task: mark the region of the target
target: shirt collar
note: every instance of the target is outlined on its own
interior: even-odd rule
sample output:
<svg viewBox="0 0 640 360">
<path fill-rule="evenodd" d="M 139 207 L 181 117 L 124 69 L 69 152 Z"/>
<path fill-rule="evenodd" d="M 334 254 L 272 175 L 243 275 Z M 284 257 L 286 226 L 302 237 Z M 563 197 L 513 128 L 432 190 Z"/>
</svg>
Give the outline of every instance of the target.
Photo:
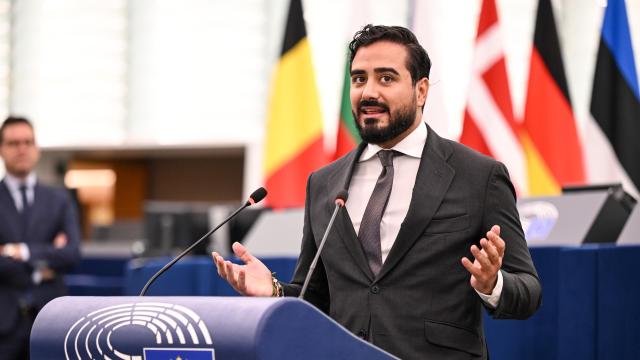
<svg viewBox="0 0 640 360">
<path fill-rule="evenodd" d="M 24 181 L 8 173 L 6 173 L 4 181 L 9 189 L 13 192 L 18 192 L 21 185 L 26 183 L 27 189 L 32 189 L 35 187 L 37 180 L 35 172 L 31 172 Z"/>
<path fill-rule="evenodd" d="M 405 138 L 393 147 L 391 149 L 399 152 L 407 156 L 408 156 L 420 159 L 425 145 L 428 134 L 426 123 L 424 123 L 415 129 Z M 360 157 L 359 162 L 367 161 L 377 154 L 380 151 L 384 149 L 378 145 L 369 143 Z"/>
</svg>

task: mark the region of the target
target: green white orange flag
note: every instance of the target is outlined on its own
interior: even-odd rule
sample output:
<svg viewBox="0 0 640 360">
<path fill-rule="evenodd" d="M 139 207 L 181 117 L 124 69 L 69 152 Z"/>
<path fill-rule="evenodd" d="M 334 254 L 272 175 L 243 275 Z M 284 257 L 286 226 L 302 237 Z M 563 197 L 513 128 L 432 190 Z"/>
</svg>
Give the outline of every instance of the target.
<svg viewBox="0 0 640 360">
<path fill-rule="evenodd" d="M 301 0 L 291 0 L 290 4 L 281 56 L 273 77 L 271 91 L 266 131 L 264 168 L 265 174 L 265 185 L 269 192 L 266 204 L 273 208 L 299 207 L 304 205 L 306 180 L 311 172 L 326 164 L 328 160 L 324 150 L 321 110 L 309 43 L 306 35 Z"/>
<path fill-rule="evenodd" d="M 336 150 L 334 158 L 336 159 L 346 154 L 353 149 L 360 143 L 361 139 L 355 124 L 350 101 L 350 63 L 347 58 L 345 69 L 345 74 L 342 91 L 340 109 L 340 113 L 337 134 Z"/>
</svg>

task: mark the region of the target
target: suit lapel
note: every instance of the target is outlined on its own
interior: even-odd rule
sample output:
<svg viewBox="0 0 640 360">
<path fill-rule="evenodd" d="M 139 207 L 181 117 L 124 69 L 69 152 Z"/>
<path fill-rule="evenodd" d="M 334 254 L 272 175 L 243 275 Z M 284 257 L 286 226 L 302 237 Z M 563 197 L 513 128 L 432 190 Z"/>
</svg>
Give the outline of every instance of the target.
<svg viewBox="0 0 640 360">
<path fill-rule="evenodd" d="M 359 158 L 368 144 L 361 142 L 356 149 L 347 154 L 340 162 L 340 164 L 333 173 L 329 176 L 328 183 L 329 194 L 328 203 L 329 208 L 333 211 L 336 197 L 341 190 L 346 190 L 348 191 L 351 179 Z"/>
<path fill-rule="evenodd" d="M 368 265 L 365 254 L 354 230 L 352 222 L 345 208 L 341 210 L 337 216 L 334 224 L 335 232 L 342 240 L 357 265 L 372 282 L 373 275 Z M 338 192 L 344 189 L 348 190 L 352 176 L 359 158 L 366 147 L 366 143 L 362 142 L 355 150 L 346 155 L 341 164 L 329 178 L 328 182 L 329 196 L 327 205 L 331 213 L 335 206 L 334 202 Z"/>
<path fill-rule="evenodd" d="M 0 206 L 8 213 L 12 213 L 16 215 L 19 214 L 14 200 L 4 180 L 0 181 Z"/>
<path fill-rule="evenodd" d="M 5 219 L 4 224 L 10 228 L 10 235 L 7 241 L 12 242 L 19 242 L 21 235 L 21 219 L 14 200 L 4 180 L 0 182 L 0 213 Z"/>
<path fill-rule="evenodd" d="M 394 267 L 422 234 L 440 205 L 455 174 L 454 170 L 447 164 L 446 160 L 450 154 L 450 150 L 439 136 L 429 127 L 428 137 L 423 152 L 416 179 L 408 212 L 402 224 L 397 237 L 391 250 L 378 275 L 377 280 L 381 279 L 386 274 Z"/>
</svg>

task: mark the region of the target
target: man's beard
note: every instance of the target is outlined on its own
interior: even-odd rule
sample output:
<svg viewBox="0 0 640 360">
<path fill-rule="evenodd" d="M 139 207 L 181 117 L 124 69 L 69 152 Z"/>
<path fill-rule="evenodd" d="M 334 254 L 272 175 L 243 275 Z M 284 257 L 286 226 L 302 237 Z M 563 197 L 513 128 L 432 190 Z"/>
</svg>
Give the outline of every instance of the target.
<svg viewBox="0 0 640 360">
<path fill-rule="evenodd" d="M 363 141 L 373 144 L 380 144 L 393 139 L 401 134 L 411 127 L 415 120 L 415 108 L 416 102 L 415 99 L 410 106 L 404 106 L 399 108 L 395 111 L 391 112 L 386 104 L 380 103 L 374 100 L 362 100 L 358 107 L 367 106 L 378 106 L 384 108 L 389 114 L 389 122 L 388 126 L 381 128 L 375 126 L 377 119 L 371 119 L 373 123 L 369 126 L 366 125 L 369 119 L 365 116 L 364 120 L 365 126 L 361 125 L 355 112 L 353 114 L 358 131 Z"/>
</svg>

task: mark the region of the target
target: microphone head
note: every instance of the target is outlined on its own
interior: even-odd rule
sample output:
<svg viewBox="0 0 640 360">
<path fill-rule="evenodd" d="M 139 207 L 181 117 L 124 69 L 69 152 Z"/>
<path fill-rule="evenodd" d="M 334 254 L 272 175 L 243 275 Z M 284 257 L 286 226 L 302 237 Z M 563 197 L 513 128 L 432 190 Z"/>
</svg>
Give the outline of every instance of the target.
<svg viewBox="0 0 640 360">
<path fill-rule="evenodd" d="M 340 190 L 337 195 L 335 200 L 335 204 L 341 207 L 343 207 L 345 204 L 347 200 L 348 196 L 348 191 L 345 189 L 341 190 Z"/>
<path fill-rule="evenodd" d="M 251 194 L 246 204 L 250 206 L 255 204 L 261 201 L 266 197 L 267 193 L 266 189 L 264 187 L 260 187 Z"/>
</svg>

